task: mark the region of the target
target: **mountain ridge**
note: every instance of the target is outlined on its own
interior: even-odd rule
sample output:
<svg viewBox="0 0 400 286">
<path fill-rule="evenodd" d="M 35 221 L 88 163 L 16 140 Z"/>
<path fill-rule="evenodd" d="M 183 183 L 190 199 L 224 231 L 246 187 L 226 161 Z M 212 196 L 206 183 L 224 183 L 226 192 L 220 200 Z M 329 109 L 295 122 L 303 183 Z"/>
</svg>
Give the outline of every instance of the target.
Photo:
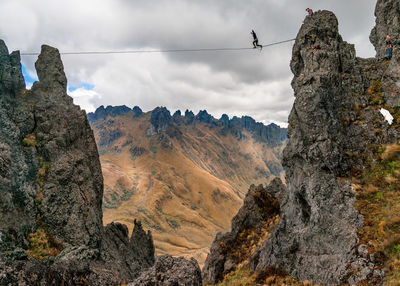
<svg viewBox="0 0 400 286">
<path fill-rule="evenodd" d="M 270 141 L 274 136 L 278 142 L 286 139 L 287 133 L 287 128 L 281 127 L 275 123 L 271 123 L 267 125 L 261 122 L 257 122 L 251 116 L 243 116 L 239 117 L 235 116 L 231 118 L 226 114 L 221 115 L 220 119 L 215 118 L 205 110 L 200 110 L 196 116 L 192 111 L 187 109 L 183 116 L 181 110 L 176 110 L 172 116 L 170 111 L 165 107 L 157 107 L 149 112 L 154 113 L 158 118 L 155 117 L 150 120 L 153 125 L 163 124 L 167 124 L 171 121 L 178 125 L 182 124 L 189 125 L 195 122 L 201 122 L 209 124 L 210 127 L 222 126 L 224 128 L 222 132 L 231 132 L 236 135 L 239 139 L 242 135 L 241 131 L 245 130 L 255 134 L 254 136 L 271 144 L 275 143 Z M 125 105 L 117 106 L 108 105 L 106 108 L 102 105 L 93 112 L 88 113 L 87 116 L 90 124 L 91 124 L 98 120 L 105 120 L 106 116 L 114 117 L 124 115 L 132 111 L 134 118 L 138 117 L 144 113 L 139 106 L 135 106 L 131 109 Z"/>
<path fill-rule="evenodd" d="M 105 182 L 104 207 L 104 223 L 114 220 L 126 223 L 131 230 L 133 218 L 139 218 L 147 228 L 152 229 L 157 254 L 183 255 L 188 258 L 194 255 L 202 265 L 215 232 L 228 230 L 230 218 L 239 208 L 248 186 L 253 183 L 266 183 L 276 176 L 283 178 L 283 171 L 280 161 L 282 148 L 286 143 L 286 130 L 273 125 L 265 126 L 248 117 L 229 119 L 226 115 L 217 120 L 204 110 L 195 115 L 188 109 L 183 117 L 178 110 L 173 116 L 165 107 L 159 107 L 149 112 L 139 112 L 139 107 L 133 107 L 136 112 L 125 106 L 111 107 L 99 107 L 96 112 L 88 115 L 98 145 Z M 191 237 L 189 233 L 197 234 Z"/>
</svg>

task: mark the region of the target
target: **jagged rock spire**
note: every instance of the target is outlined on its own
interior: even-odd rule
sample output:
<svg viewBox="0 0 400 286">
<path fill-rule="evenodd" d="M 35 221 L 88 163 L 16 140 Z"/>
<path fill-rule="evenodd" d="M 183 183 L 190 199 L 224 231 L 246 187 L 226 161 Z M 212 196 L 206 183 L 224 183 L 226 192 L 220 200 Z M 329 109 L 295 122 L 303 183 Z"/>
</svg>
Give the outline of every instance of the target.
<svg viewBox="0 0 400 286">
<path fill-rule="evenodd" d="M 65 92 L 67 87 L 67 81 L 66 76 L 64 72 L 64 69 L 58 49 L 51 47 L 47 45 L 42 45 L 40 54 L 37 61 L 36 60 L 35 66 L 40 83 L 45 86 L 52 87 L 58 85 L 62 87 Z"/>
</svg>

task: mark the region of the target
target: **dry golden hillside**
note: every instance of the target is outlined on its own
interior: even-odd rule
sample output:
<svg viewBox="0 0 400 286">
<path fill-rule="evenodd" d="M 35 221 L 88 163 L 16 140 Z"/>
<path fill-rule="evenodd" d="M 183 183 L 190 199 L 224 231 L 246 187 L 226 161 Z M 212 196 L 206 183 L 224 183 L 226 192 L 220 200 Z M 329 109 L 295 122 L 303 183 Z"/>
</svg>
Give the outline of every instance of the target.
<svg viewBox="0 0 400 286">
<path fill-rule="evenodd" d="M 131 232 L 135 218 L 143 222 L 144 227 L 152 231 L 157 255 L 166 254 L 196 258 L 202 266 L 210 245 L 217 232 L 226 231 L 230 228 L 230 221 L 242 204 L 242 199 L 251 184 L 265 184 L 273 178 L 272 172 L 283 178 L 280 162 L 280 155 L 284 146 L 284 140 L 273 149 L 267 143 L 255 140 L 246 130 L 240 140 L 230 133 L 221 132 L 221 127 L 212 127 L 208 124 L 195 121 L 188 125 L 182 124 L 169 126 L 168 130 L 149 135 L 151 112 L 142 114 L 136 118 L 130 113 L 91 122 L 98 145 L 104 178 L 105 188 L 103 206 L 104 210 L 103 223 L 107 224 L 113 221 L 117 221 L 127 224 Z"/>
</svg>

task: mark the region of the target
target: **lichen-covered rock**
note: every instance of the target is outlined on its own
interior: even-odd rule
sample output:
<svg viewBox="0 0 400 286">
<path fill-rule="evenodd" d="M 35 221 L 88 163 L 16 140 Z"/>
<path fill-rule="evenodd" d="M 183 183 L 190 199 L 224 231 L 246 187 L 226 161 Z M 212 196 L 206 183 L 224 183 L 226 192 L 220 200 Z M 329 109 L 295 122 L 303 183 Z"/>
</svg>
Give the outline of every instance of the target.
<svg viewBox="0 0 400 286">
<path fill-rule="evenodd" d="M 120 275 L 126 279 L 131 279 L 136 277 L 140 274 L 141 270 L 149 267 L 154 264 L 154 247 L 152 237 L 150 231 L 146 234 L 142 227 L 141 223 L 135 220 L 134 227 L 130 240 L 128 229 L 125 225 L 118 223 L 112 223 L 106 226 L 104 236 L 102 243 L 102 259 L 107 263 L 114 264 L 114 266 L 120 269 L 121 274 Z"/>
<path fill-rule="evenodd" d="M 77 106 L 72 104 L 72 98 L 66 94 L 66 79 L 58 50 L 43 44 L 41 53 L 35 65 L 40 81 L 33 84 L 32 94 L 26 97 L 31 104 L 36 127 L 30 132 L 35 137 L 39 164 L 37 197 L 40 202 L 36 202 L 38 206 L 37 210 L 44 227 L 53 235 L 55 239 L 67 245 L 87 245 L 96 248 L 100 243 L 102 232 L 102 213 L 101 206 L 102 202 L 103 182 L 100 164 L 97 152 L 97 148 L 92 131 L 86 117 L 86 113 Z"/>
<path fill-rule="evenodd" d="M 394 46 L 394 55 L 398 55 L 397 51 L 400 43 L 400 2 L 396 0 L 378 0 L 375 9 L 376 23 L 375 27 L 371 30 L 370 39 L 371 43 L 375 46 L 376 53 L 378 58 L 383 58 L 387 54 L 385 41 L 387 35 L 391 35 L 391 40 Z"/>
<path fill-rule="evenodd" d="M 59 285 L 63 283 L 70 285 L 86 284 L 93 285 L 117 285 L 128 282 L 139 275 L 142 270 L 154 264 L 154 247 L 151 235 L 144 232 L 140 223 L 136 223 L 130 240 L 126 226 L 115 224 L 103 228 L 102 218 L 103 179 L 95 140 L 87 119 L 85 111 L 81 110 L 66 93 L 67 82 L 58 50 L 44 45 L 35 66 L 40 80 L 34 83 L 31 90 L 26 90 L 22 75 L 19 54 L 15 52 L 9 55 L 4 42 L 0 40 L 0 224 L 0 285 Z M 125 112 L 127 108 L 121 108 L 115 112 Z"/>
<path fill-rule="evenodd" d="M 40 54 L 37 61 L 36 60 L 35 66 L 39 80 L 40 84 L 50 89 L 62 88 L 62 91 L 64 91 L 64 95 L 66 95 L 67 81 L 64 71 L 63 65 L 58 50 L 54 48 L 47 45 L 42 45 Z"/>
<path fill-rule="evenodd" d="M 169 255 L 162 255 L 156 259 L 155 265 L 145 271 L 136 279 L 127 285 L 134 286 L 202 286 L 202 281 L 201 274 L 199 266 L 196 260 L 192 258 L 188 261 L 182 257 L 176 258 Z"/>
<path fill-rule="evenodd" d="M 18 53 L 9 55 L 3 54 L 0 59 L 0 66 L 2 77 L 0 83 L 0 117 L 2 123 L 0 133 L 1 190 L 2 194 L 0 201 L 2 207 L 0 231 L 4 236 L 2 246 L 3 252 L 16 246 L 28 249 L 28 234 L 36 231 L 39 226 L 47 230 L 59 242 L 66 245 L 84 244 L 96 247 L 100 243 L 102 228 L 102 217 L 101 206 L 103 183 L 97 150 L 92 131 L 87 121 L 85 112 L 78 107 L 72 104 L 72 99 L 66 93 L 66 80 L 58 50 L 43 45 L 41 54 L 36 64 L 38 75 L 41 81 L 35 83 L 31 91 L 24 90 L 24 85 Z M 6 49 L 2 48 L 4 54 Z"/>
<path fill-rule="evenodd" d="M 395 128 L 391 128 L 380 114 L 379 107 L 386 98 L 394 97 L 397 91 L 396 82 L 399 78 L 395 60 L 384 62 L 378 59 L 360 59 L 355 57 L 354 46 L 344 42 L 338 32 L 338 23 L 333 13 L 326 11 L 320 11 L 306 18 L 297 36 L 293 51 L 291 66 L 294 77 L 292 84 L 296 99 L 289 117 L 289 142 L 284 152 L 283 164 L 286 168 L 286 176 L 287 188 L 280 199 L 281 205 L 280 222 L 272 236 L 256 251 L 251 260 L 252 270 L 261 272 L 268 266 L 279 267 L 297 278 L 325 284 L 357 283 L 361 281 L 374 281 L 374 285 L 384 281 L 384 273 L 379 261 L 373 259 L 374 254 L 365 255 L 359 251 L 358 230 L 364 225 L 364 220 L 355 207 L 356 198 L 350 182 L 347 178 L 363 168 L 365 162 L 373 158 L 373 152 L 369 147 L 375 144 L 392 144 L 397 142 L 399 135 Z M 392 6 L 399 1 L 378 1 L 377 12 L 383 4 Z"/>
<path fill-rule="evenodd" d="M 0 285 L 18 285 L 22 286 L 39 285 L 92 285 L 96 286 L 109 285 L 117 286 L 121 285 L 121 280 L 119 276 L 119 272 L 117 268 L 106 269 L 103 264 L 84 261 L 65 260 L 56 262 L 52 261 L 42 262 L 35 261 L 21 262 L 23 261 L 15 262 L 11 265 L 0 261 Z"/>
<path fill-rule="evenodd" d="M 269 188 L 265 190 L 262 185 L 257 187 L 253 185 L 250 188 L 238 213 L 232 220 L 232 227 L 230 232 L 224 233 L 218 233 L 211 246 L 209 255 L 208 255 L 202 270 L 203 281 L 214 284 L 220 282 L 224 276 L 234 270 L 243 261 L 251 256 L 250 250 L 252 246 L 258 242 L 275 223 L 275 219 L 279 213 L 279 204 L 275 196 L 283 192 L 284 187 L 280 179 L 274 179 Z"/>
</svg>

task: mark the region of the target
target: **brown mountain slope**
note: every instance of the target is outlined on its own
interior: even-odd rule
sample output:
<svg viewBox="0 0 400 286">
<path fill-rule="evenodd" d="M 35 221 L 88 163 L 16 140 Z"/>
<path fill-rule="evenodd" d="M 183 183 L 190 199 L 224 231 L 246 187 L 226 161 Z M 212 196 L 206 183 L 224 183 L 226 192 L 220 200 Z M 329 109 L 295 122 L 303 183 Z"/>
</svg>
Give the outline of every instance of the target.
<svg viewBox="0 0 400 286">
<path fill-rule="evenodd" d="M 154 239 L 157 254 L 168 254 L 196 258 L 201 265 L 204 261 L 213 238 L 217 232 L 229 229 L 231 219 L 241 206 L 243 197 L 251 183 L 267 183 L 274 177 L 272 173 L 282 177 L 282 168 L 280 164 L 280 155 L 286 140 L 279 140 L 273 144 L 254 138 L 250 131 L 242 129 L 239 135 L 222 126 L 217 126 L 219 121 L 201 122 L 201 118 L 185 124 L 186 117 L 180 117 L 181 121 L 173 122 L 168 110 L 159 108 L 152 112 L 138 115 L 131 111 L 124 114 L 106 114 L 100 119 L 91 121 L 99 149 L 105 185 L 104 204 L 104 224 L 114 221 L 126 223 L 131 231 L 135 219 L 141 220 L 145 228 L 151 229 Z"/>
</svg>

